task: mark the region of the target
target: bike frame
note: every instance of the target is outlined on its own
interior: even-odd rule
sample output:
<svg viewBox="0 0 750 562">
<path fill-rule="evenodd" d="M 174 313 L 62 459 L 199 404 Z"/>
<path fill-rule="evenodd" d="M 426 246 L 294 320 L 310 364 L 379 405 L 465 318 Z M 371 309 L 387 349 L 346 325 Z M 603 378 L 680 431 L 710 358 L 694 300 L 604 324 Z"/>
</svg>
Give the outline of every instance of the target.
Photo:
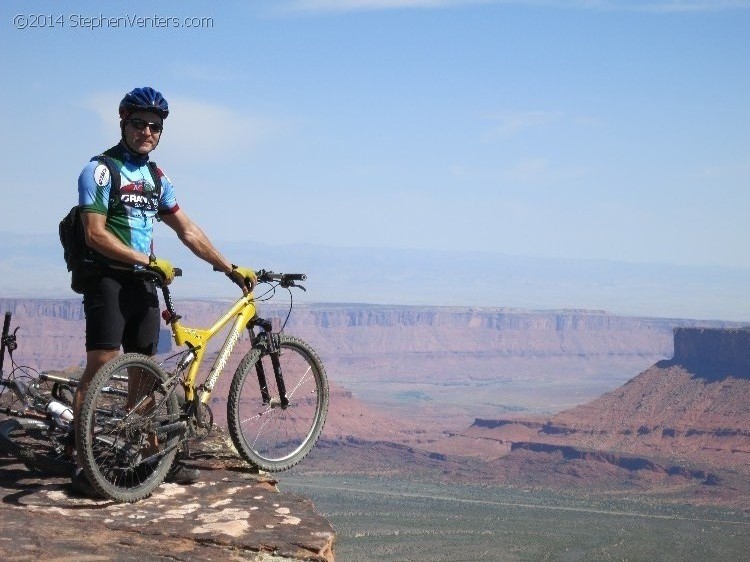
<svg viewBox="0 0 750 562">
<path fill-rule="evenodd" d="M 40 373 L 29 367 L 18 367 L 13 360 L 13 351 L 17 349 L 16 332 L 18 328 L 11 334 L 10 329 L 11 313 L 6 311 L 4 319 L 2 333 L 0 337 L 0 388 L 8 389 L 17 400 L 21 409 L 12 409 L 8 407 L 0 408 L 0 413 L 13 417 L 22 418 L 31 418 L 52 423 L 51 427 L 65 428 L 67 424 L 59 424 L 59 414 L 50 414 L 47 407 L 53 400 L 48 396 L 43 396 L 36 382 L 26 382 L 12 377 L 16 370 L 21 370 L 27 378 L 31 376 L 28 371 L 32 371 L 38 375 L 38 380 L 77 386 L 78 381 L 71 378 L 56 376 L 45 373 Z M 7 378 L 3 372 L 4 360 L 6 352 L 11 362 L 11 370 Z"/>
<path fill-rule="evenodd" d="M 182 326 L 179 315 L 175 315 L 168 289 L 163 287 L 164 295 L 167 306 L 167 316 L 172 332 L 175 343 L 179 346 L 188 346 L 188 352 L 193 352 L 195 356 L 183 381 L 186 402 L 190 402 L 195 400 L 196 387 L 195 382 L 207 348 L 207 343 L 231 321 L 234 322 L 202 388 L 200 399 L 204 406 L 208 403 L 211 393 L 229 358 L 243 330 L 249 328 L 256 315 L 257 311 L 252 293 L 244 296 L 237 300 L 226 313 L 217 320 L 210 328 L 202 329 Z"/>
</svg>

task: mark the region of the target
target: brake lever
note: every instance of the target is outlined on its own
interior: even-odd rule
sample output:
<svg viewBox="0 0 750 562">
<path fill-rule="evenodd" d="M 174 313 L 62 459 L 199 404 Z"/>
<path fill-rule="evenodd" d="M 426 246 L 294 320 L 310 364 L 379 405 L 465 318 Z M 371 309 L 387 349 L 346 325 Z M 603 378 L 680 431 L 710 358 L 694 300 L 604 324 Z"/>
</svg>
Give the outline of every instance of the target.
<svg viewBox="0 0 750 562">
<path fill-rule="evenodd" d="M 298 288 L 306 292 L 306 288 L 304 286 L 297 284 L 293 281 L 283 281 L 278 284 L 283 288 L 292 288 L 290 287 Z"/>
</svg>

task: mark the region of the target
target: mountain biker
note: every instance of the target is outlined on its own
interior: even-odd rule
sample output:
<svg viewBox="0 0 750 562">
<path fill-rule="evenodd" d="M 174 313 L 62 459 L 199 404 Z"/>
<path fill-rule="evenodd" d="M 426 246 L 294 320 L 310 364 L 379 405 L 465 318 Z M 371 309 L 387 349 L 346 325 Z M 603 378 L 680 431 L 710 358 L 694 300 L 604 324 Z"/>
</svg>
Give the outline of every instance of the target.
<svg viewBox="0 0 750 562">
<path fill-rule="evenodd" d="M 110 198 L 111 177 L 108 167 L 95 158 L 85 166 L 78 180 L 79 203 L 87 245 L 94 250 L 94 263 L 86 269 L 83 293 L 83 302 L 86 321 L 86 366 L 76 393 L 73 410 L 77 421 L 87 388 L 96 373 L 104 364 L 118 355 L 121 346 L 123 351 L 154 355 L 157 349 L 160 313 L 156 285 L 135 274 L 135 270 L 148 269 L 161 274 L 168 284 L 174 277 L 174 269 L 168 260 L 154 255 L 152 242 L 154 218 L 163 221 L 194 254 L 225 274 L 247 294 L 257 281 L 252 269 L 235 266 L 216 249 L 205 234 L 178 205 L 171 181 L 157 168 L 162 189 L 158 190 L 148 162 L 150 153 L 158 146 L 169 111 L 168 103 L 161 93 L 150 87 L 138 87 L 126 94 L 119 104 L 121 138 L 118 144 L 104 153 L 117 165 L 121 177 L 119 197 Z M 166 480 L 185 484 L 197 481 L 199 472 L 177 461 Z M 97 495 L 82 471 L 82 459 L 78 458 L 72 485 L 75 491 L 88 495 Z"/>
</svg>

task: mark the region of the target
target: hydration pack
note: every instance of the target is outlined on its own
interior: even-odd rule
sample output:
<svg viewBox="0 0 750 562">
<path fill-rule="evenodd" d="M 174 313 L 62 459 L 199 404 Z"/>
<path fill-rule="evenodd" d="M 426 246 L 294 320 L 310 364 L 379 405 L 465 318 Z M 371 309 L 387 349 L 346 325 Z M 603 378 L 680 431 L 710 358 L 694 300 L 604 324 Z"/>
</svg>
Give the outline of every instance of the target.
<svg viewBox="0 0 750 562">
<path fill-rule="evenodd" d="M 59 235 L 61 244 L 63 248 L 63 256 L 67 269 L 71 274 L 71 289 L 77 293 L 82 293 L 87 280 L 91 277 L 92 271 L 98 271 L 106 260 L 94 250 L 87 246 L 80 207 L 77 205 L 72 207 L 59 223 Z M 92 159 L 104 165 L 108 169 L 110 178 L 110 202 L 119 201 L 120 197 L 121 178 L 119 166 L 113 159 L 105 154 L 101 154 Z M 157 197 L 161 194 L 161 180 L 154 162 L 149 161 L 148 165 L 157 191 Z"/>
</svg>

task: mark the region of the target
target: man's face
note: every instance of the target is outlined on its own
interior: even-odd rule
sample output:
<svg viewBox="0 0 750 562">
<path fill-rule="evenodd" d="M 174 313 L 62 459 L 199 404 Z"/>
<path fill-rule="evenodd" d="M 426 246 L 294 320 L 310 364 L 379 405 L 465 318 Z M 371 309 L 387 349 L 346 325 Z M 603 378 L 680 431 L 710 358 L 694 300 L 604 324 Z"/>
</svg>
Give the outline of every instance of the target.
<svg viewBox="0 0 750 562">
<path fill-rule="evenodd" d="M 126 143 L 130 149 L 140 154 L 145 155 L 155 149 L 158 144 L 161 134 L 161 128 L 158 132 L 153 130 L 150 126 L 144 126 L 144 124 L 154 124 L 159 127 L 163 126 L 163 119 L 155 113 L 146 111 L 137 111 L 130 114 L 124 122 L 124 135 Z"/>
</svg>

